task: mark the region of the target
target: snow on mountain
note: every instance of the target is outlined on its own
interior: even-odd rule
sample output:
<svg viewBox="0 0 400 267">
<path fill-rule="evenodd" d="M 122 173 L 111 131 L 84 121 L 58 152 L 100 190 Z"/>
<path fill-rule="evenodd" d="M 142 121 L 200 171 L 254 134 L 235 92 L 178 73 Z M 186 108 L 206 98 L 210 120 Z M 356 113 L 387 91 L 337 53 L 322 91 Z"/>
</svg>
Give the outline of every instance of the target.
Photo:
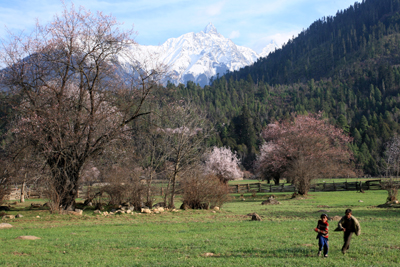
<svg viewBox="0 0 400 267">
<path fill-rule="evenodd" d="M 281 47 L 273 40 L 265 47 L 264 47 L 262 51 L 259 55 L 261 57 L 265 57 L 269 55 L 269 53 L 273 52 L 276 48 L 277 49 Z"/>
<path fill-rule="evenodd" d="M 151 46 L 135 45 L 132 49 L 135 58 L 143 65 L 150 69 L 155 60 L 169 66 L 169 70 L 171 74 L 169 80 L 176 84 L 181 83 L 186 84 L 189 80 L 198 83 L 202 86 L 209 84 L 210 78 L 218 74 L 222 75 L 229 71 L 233 71 L 252 64 L 261 56 L 249 48 L 235 45 L 232 41 L 219 33 L 212 23 L 209 23 L 202 32 L 194 33 L 188 33 L 176 38 L 170 38 L 163 44 L 159 46 Z M 263 50 L 262 55 L 266 55 L 273 48 L 268 48 L 271 44 Z M 123 66 L 126 60 L 121 55 L 119 59 Z"/>
</svg>

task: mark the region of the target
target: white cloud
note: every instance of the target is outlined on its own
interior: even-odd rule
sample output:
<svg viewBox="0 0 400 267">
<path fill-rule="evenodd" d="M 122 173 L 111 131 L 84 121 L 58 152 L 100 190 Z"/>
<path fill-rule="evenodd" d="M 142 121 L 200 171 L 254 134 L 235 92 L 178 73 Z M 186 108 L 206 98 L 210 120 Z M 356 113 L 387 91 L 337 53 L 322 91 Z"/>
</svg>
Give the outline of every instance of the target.
<svg viewBox="0 0 400 267">
<path fill-rule="evenodd" d="M 230 39 L 234 39 L 240 37 L 240 32 L 238 31 L 232 31 L 230 35 L 229 36 Z"/>
</svg>

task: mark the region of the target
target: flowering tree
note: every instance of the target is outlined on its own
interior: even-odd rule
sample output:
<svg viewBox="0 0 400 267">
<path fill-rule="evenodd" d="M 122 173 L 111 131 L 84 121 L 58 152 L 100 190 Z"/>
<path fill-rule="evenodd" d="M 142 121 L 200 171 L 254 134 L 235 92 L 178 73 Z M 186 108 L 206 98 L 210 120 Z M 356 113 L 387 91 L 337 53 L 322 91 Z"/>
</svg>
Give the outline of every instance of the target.
<svg viewBox="0 0 400 267">
<path fill-rule="evenodd" d="M 344 134 L 342 130 L 331 125 L 326 120 L 322 119 L 322 114 L 315 115 L 300 115 L 294 116 L 289 120 L 274 123 L 269 125 L 263 130 L 262 134 L 266 141 L 261 150 L 261 154 L 258 160 L 259 171 L 264 171 L 276 177 L 284 176 L 290 181 L 295 184 L 300 194 L 307 194 L 310 187 L 311 180 L 320 177 L 330 177 L 333 175 L 344 175 L 350 172 L 349 165 L 352 155 L 347 145 L 351 141 L 350 137 Z"/>
<path fill-rule="evenodd" d="M 235 180 L 239 179 L 243 177 L 243 173 L 239 167 L 239 160 L 236 154 L 232 152 L 229 148 L 223 147 L 219 148 L 215 147 L 206 155 L 205 168 L 206 172 L 212 174 L 216 175 L 222 182 L 226 183 L 230 180 Z"/>
<path fill-rule="evenodd" d="M 272 179 L 278 186 L 280 182 L 281 175 L 285 170 L 285 165 L 279 163 L 279 162 L 272 160 L 273 153 L 276 148 L 273 142 L 266 142 L 260 147 L 260 152 L 255 163 L 255 169 L 258 175 L 263 180 L 267 180 L 269 184 Z"/>
<path fill-rule="evenodd" d="M 108 145 L 122 138 L 129 138 L 130 131 L 129 124 L 146 113 L 142 112 L 142 107 L 152 88 L 156 87 L 163 74 L 159 69 L 145 70 L 132 61 L 130 75 L 122 74 L 119 66 L 115 64 L 117 58 L 122 55 L 129 59 L 130 48 L 135 44 L 132 38 L 133 31 L 120 31 L 114 18 L 101 13 L 93 14 L 83 8 L 76 10 L 74 6 L 69 9 L 65 8 L 61 16 L 56 16 L 52 22 L 44 26 L 38 24 L 30 36 L 10 35 L 9 42 L 4 42 L 0 55 L 2 63 L 7 67 L 2 71 L 0 80 L 1 88 L 10 94 L 17 95 L 20 102 L 12 104 L 17 115 L 12 130 L 16 150 L 29 149 L 33 150 L 39 160 L 43 161 L 48 168 L 51 175 L 50 185 L 61 210 L 73 209 L 78 188 L 80 173 L 84 164 L 91 158 L 99 156 Z"/>
</svg>

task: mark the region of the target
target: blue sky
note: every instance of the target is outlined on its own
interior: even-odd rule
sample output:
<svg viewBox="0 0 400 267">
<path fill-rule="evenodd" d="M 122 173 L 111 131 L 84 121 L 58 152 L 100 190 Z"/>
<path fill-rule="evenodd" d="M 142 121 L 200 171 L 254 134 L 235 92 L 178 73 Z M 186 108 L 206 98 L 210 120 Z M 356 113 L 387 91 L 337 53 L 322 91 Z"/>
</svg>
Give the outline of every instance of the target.
<svg viewBox="0 0 400 267">
<path fill-rule="evenodd" d="M 281 44 L 305 29 L 314 21 L 325 16 L 335 15 L 338 10 L 342 10 L 347 8 L 360 0 L 237 0 L 204 0 L 200 1 L 186 0 L 74 0 L 75 7 L 82 6 L 92 11 L 98 11 L 115 16 L 119 22 L 124 22 L 124 28 L 133 26 L 138 33 L 136 40 L 141 45 L 158 45 L 164 43 L 168 38 L 177 37 L 185 33 L 202 31 L 208 23 L 212 22 L 219 32 L 226 37 L 230 38 L 238 45 L 249 47 L 259 53 L 272 39 Z M 12 31 L 24 31 L 29 32 L 35 24 L 37 18 L 41 24 L 51 20 L 56 13 L 60 13 L 62 9 L 61 1 L 54 0 L 0 0 L 0 38 L 6 34 L 6 27 Z M 66 0 L 66 4 L 71 2 Z"/>
</svg>

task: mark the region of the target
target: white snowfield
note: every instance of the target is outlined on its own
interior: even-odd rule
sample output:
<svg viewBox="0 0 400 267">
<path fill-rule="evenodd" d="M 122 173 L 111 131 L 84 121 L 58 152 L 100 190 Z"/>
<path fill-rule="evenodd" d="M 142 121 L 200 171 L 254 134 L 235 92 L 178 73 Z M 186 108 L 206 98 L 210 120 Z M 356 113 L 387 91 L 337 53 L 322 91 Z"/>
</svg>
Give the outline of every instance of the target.
<svg viewBox="0 0 400 267">
<path fill-rule="evenodd" d="M 169 70 L 170 76 L 168 80 L 175 84 L 181 83 L 185 84 L 190 81 L 200 84 L 202 87 L 209 84 L 210 78 L 218 74 L 222 75 L 229 71 L 239 70 L 239 69 L 252 64 L 260 57 L 266 56 L 277 48 L 277 44 L 273 42 L 264 48 L 263 52 L 259 55 L 250 48 L 235 45 L 231 40 L 218 33 L 213 24 L 209 23 L 203 31 L 196 33 L 188 33 L 176 38 L 170 38 L 163 44 L 159 46 L 148 46 L 138 45 L 132 46 L 131 51 L 135 59 L 143 66 L 148 69 L 159 63 L 169 66 Z M 123 56 L 119 56 L 119 60 L 122 66 L 127 66 L 127 60 Z"/>
</svg>

